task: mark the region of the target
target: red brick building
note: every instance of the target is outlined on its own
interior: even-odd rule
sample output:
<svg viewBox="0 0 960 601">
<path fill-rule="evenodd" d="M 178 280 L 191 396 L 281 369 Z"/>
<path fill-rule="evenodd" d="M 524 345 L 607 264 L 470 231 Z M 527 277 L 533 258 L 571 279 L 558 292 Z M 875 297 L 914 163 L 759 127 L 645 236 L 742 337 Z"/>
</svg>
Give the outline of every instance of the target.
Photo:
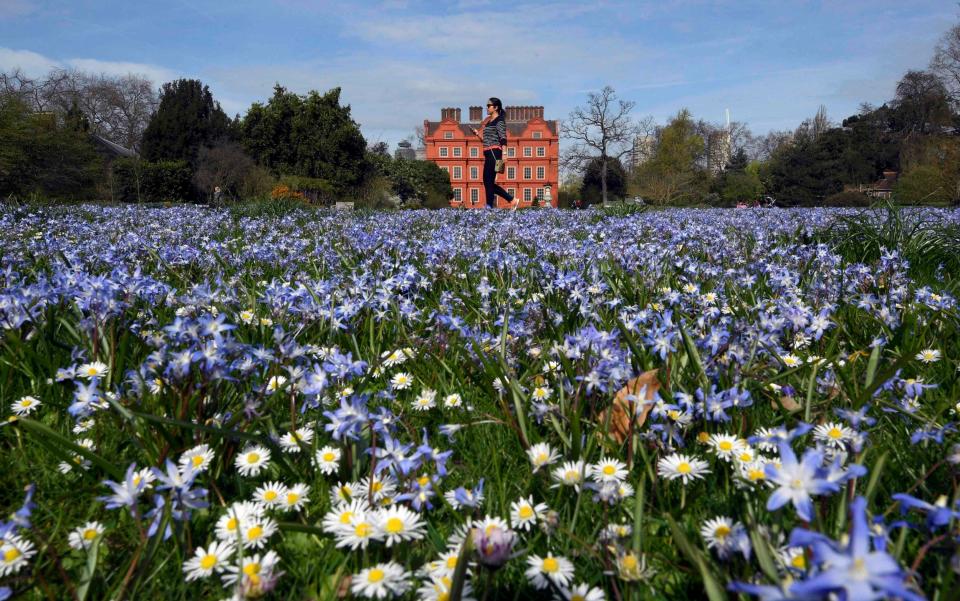
<svg viewBox="0 0 960 601">
<path fill-rule="evenodd" d="M 504 152 L 506 164 L 505 172 L 497 175 L 497 183 L 520 200 L 520 206 L 530 206 L 536 198 L 544 198 L 549 185 L 552 206 L 556 207 L 559 176 L 559 123 L 543 119 L 543 106 L 507 106 L 504 111 L 507 130 L 507 145 Z M 485 204 L 483 180 L 483 154 L 481 140 L 470 131 L 472 127 L 478 128 L 485 115 L 484 107 L 469 107 L 469 122 L 461 122 L 461 108 L 441 108 L 441 121 L 424 121 L 426 159 L 435 163 L 450 174 L 454 197 L 451 206 L 470 208 L 483 208 Z M 509 203 L 497 196 L 498 207 L 509 207 Z"/>
</svg>

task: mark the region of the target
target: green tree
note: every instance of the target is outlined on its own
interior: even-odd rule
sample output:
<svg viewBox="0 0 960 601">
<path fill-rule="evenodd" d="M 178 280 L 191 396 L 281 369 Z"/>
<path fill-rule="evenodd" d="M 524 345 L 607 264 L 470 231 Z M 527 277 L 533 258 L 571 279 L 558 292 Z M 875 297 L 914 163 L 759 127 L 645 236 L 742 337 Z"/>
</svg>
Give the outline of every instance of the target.
<svg viewBox="0 0 960 601">
<path fill-rule="evenodd" d="M 586 205 L 596 204 L 604 202 L 603 178 L 604 158 L 596 157 L 587 164 L 580 189 L 580 197 Z M 619 160 L 611 157 L 606 157 L 606 199 L 623 200 L 626 195 L 627 176 L 623 167 Z"/>
<path fill-rule="evenodd" d="M 33 113 L 24 103 L 12 96 L 0 96 L 0 196 L 19 195 L 34 193 L 61 199 L 88 199 L 92 196 L 101 173 L 101 160 L 87 133 L 83 131 L 82 122 L 75 120 L 58 123 L 54 115 Z"/>
<path fill-rule="evenodd" d="M 335 88 L 323 94 L 313 91 L 304 96 L 289 92 L 278 84 L 271 99 L 265 104 L 255 103 L 242 121 L 242 135 L 244 146 L 257 161 L 278 175 L 287 174 L 323 179 L 340 191 L 360 185 L 370 171 L 366 154 L 366 143 L 357 124 L 352 120 L 350 105 L 340 106 L 340 88 Z"/>
<path fill-rule="evenodd" d="M 953 116 L 950 107 L 950 98 L 948 90 L 937 76 L 927 71 L 909 70 L 897 84 L 894 117 L 898 130 L 905 133 L 918 133 L 922 135 L 938 132 L 941 127 L 950 124 Z"/>
<path fill-rule="evenodd" d="M 148 161 L 173 160 L 185 160 L 194 168 L 198 159 L 200 147 L 213 145 L 232 136 L 230 120 L 213 97 L 208 87 L 198 80 L 180 79 L 163 85 L 158 109 L 153 115 L 143 134 L 141 156 Z"/>
<path fill-rule="evenodd" d="M 697 158 L 704 150 L 704 139 L 695 132 L 695 124 L 688 109 L 682 109 L 660 132 L 659 139 L 652 157 L 637 170 L 637 180 L 644 197 L 659 204 L 669 204 L 693 200 L 704 191 L 706 177 L 697 164 Z"/>
<path fill-rule="evenodd" d="M 370 163 L 375 173 L 385 177 L 390 181 L 392 191 L 402 199 L 405 204 L 416 203 L 433 208 L 448 206 L 449 200 L 453 195 L 449 174 L 434 163 L 429 161 L 410 160 L 401 158 L 395 159 L 384 153 L 373 152 L 369 158 Z"/>
</svg>

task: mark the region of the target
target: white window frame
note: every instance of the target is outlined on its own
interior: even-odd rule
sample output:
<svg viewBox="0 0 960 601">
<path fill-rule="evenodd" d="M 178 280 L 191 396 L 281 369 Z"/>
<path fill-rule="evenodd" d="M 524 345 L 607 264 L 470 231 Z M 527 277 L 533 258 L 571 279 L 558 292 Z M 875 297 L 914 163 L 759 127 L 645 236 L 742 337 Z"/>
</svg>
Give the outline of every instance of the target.
<svg viewBox="0 0 960 601">
<path fill-rule="evenodd" d="M 541 139 L 542 137 L 542 132 L 538 131 L 536 131 L 532 133 L 533 140 L 534 139 Z"/>
<path fill-rule="evenodd" d="M 462 167 L 460 166 L 454 166 L 453 169 L 453 179 L 458 180 L 462 179 Z"/>
<path fill-rule="evenodd" d="M 523 193 L 523 200 L 526 201 L 531 201 L 532 199 L 532 189 L 530 188 L 524 188 Z"/>
<path fill-rule="evenodd" d="M 479 168 L 476 166 L 472 166 L 468 169 L 470 169 L 470 178 L 471 180 L 475 180 L 479 179 Z"/>
<path fill-rule="evenodd" d="M 512 196 L 515 196 L 516 192 L 516 189 L 514 188 L 507 188 L 507 192 Z"/>
<path fill-rule="evenodd" d="M 544 188 L 536 188 L 536 192 L 535 197 L 538 199 L 542 199 L 544 194 Z"/>
<path fill-rule="evenodd" d="M 470 191 L 470 199 L 472 203 L 478 203 L 479 201 L 479 189 L 477 188 L 471 188 Z"/>
<path fill-rule="evenodd" d="M 440 148 L 439 146 L 439 157 L 444 158 L 448 157 L 449 155 L 449 148 L 445 146 L 441 146 Z"/>
<path fill-rule="evenodd" d="M 526 157 L 531 157 L 533 156 L 532 151 L 532 147 L 523 147 L 523 156 Z"/>
<path fill-rule="evenodd" d="M 455 188 L 453 189 L 454 199 L 455 201 L 462 202 L 462 189 L 460 188 Z"/>
<path fill-rule="evenodd" d="M 507 150 L 507 156 L 511 158 L 516 156 L 516 148 L 514 147 L 508 147 Z"/>
<path fill-rule="evenodd" d="M 454 139 L 454 133 L 451 131 L 445 131 L 444 134 L 443 139 L 446 140 L 450 140 Z"/>
<path fill-rule="evenodd" d="M 471 147 L 470 150 L 470 157 L 475 158 L 479 156 L 479 149 L 475 147 Z"/>
<path fill-rule="evenodd" d="M 545 157 L 545 147 L 541 146 L 538 146 L 536 150 L 536 156 L 539 157 Z"/>
<path fill-rule="evenodd" d="M 516 179 L 516 168 L 514 167 L 508 167 L 507 170 L 507 179 L 511 180 Z"/>
<path fill-rule="evenodd" d="M 536 169 L 536 175 L 537 173 L 536 179 L 539 180 L 544 180 L 545 178 L 545 167 L 543 166 L 538 166 Z"/>
<path fill-rule="evenodd" d="M 532 168 L 528 166 L 523 168 L 523 178 L 524 180 L 528 180 L 532 179 Z"/>
<path fill-rule="evenodd" d="M 453 148 L 453 157 L 458 158 L 462 156 L 462 151 L 461 147 L 458 146 Z"/>
</svg>

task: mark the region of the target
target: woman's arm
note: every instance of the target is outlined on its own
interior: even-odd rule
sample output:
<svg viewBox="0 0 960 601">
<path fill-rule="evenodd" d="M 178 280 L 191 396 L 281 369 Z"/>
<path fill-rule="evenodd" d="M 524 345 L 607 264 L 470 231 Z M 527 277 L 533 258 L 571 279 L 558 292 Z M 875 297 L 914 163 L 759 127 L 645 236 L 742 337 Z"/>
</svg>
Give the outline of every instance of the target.
<svg viewBox="0 0 960 601">
<path fill-rule="evenodd" d="M 504 120 L 500 120 L 497 124 L 497 132 L 500 146 L 506 146 L 507 141 L 506 137 L 507 133 L 505 122 Z"/>
</svg>

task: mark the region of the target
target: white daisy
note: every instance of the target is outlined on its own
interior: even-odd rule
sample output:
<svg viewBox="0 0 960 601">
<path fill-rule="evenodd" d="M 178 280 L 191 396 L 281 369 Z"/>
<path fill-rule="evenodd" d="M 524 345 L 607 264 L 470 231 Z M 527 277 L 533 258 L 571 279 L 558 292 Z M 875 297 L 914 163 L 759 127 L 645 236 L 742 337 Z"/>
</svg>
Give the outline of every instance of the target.
<svg viewBox="0 0 960 601">
<path fill-rule="evenodd" d="M 403 595 L 411 588 L 410 575 L 399 563 L 391 562 L 381 563 L 363 570 L 359 573 L 352 576 L 351 581 L 351 592 L 362 597 L 381 599 L 389 597 Z"/>
<path fill-rule="evenodd" d="M 916 354 L 915 358 L 920 361 L 927 364 L 933 363 L 938 361 L 941 357 L 941 352 L 936 349 L 925 349 Z"/>
<path fill-rule="evenodd" d="M 337 541 L 336 548 L 349 547 L 352 551 L 360 548 L 365 549 L 373 540 L 382 540 L 382 537 L 373 521 L 373 515 L 367 511 L 362 513 L 355 513 L 351 519 L 349 525 L 335 530 L 334 535 Z"/>
<path fill-rule="evenodd" d="M 30 395 L 21 397 L 18 401 L 11 404 L 11 410 L 18 416 L 24 416 L 28 415 L 41 405 L 41 401 Z"/>
<path fill-rule="evenodd" d="M 406 361 L 407 357 L 402 349 L 391 351 L 387 351 L 381 354 L 381 358 L 383 361 L 383 366 L 389 368 L 400 364 Z"/>
<path fill-rule="evenodd" d="M 336 505 L 323 516 L 322 527 L 325 532 L 332 534 L 340 530 L 350 530 L 355 519 L 360 519 L 362 522 L 365 515 L 369 510 L 369 506 L 364 499 L 356 499 L 348 503 L 344 503 Z"/>
<path fill-rule="evenodd" d="M 703 477 L 703 474 L 709 473 L 708 464 L 704 461 L 699 459 L 688 457 L 682 454 L 675 453 L 668 456 L 661 458 L 658 464 L 658 473 L 669 480 L 680 479 L 687 485 L 691 480 Z"/>
<path fill-rule="evenodd" d="M 193 556 L 182 565 L 187 581 L 192 581 L 211 576 L 215 572 L 222 572 L 229 563 L 233 550 L 232 543 L 221 541 L 213 541 L 207 548 L 197 547 Z"/>
<path fill-rule="evenodd" d="M 568 585 L 574 573 L 573 565 L 566 557 L 549 554 L 545 558 L 535 555 L 527 558 L 528 568 L 525 573 L 528 579 L 535 588 L 540 589 L 548 588 L 551 582 L 558 587 L 564 587 Z"/>
<path fill-rule="evenodd" d="M 285 433 L 280 439 L 280 445 L 285 452 L 292 453 L 299 453 L 302 446 L 310 446 L 314 437 L 314 432 L 312 428 L 308 427 L 301 427 L 292 432 Z"/>
<path fill-rule="evenodd" d="M 218 520 L 215 526 L 215 534 L 218 539 L 233 544 L 241 538 L 243 530 L 262 519 L 263 515 L 263 506 L 253 502 L 238 502 L 228 507 L 226 512 Z"/>
<path fill-rule="evenodd" d="M 793 354 L 787 354 L 780 357 L 783 364 L 788 368 L 793 368 L 798 366 L 802 364 L 801 359 L 797 356 Z"/>
<path fill-rule="evenodd" d="M 303 483 L 297 483 L 288 488 L 279 505 L 286 510 L 300 510 L 308 500 L 308 495 L 311 487 Z"/>
<path fill-rule="evenodd" d="M 609 458 L 601 458 L 601 460 L 595 464 L 589 465 L 589 476 L 596 482 L 620 482 L 624 480 L 628 474 L 625 464 L 615 459 Z"/>
<path fill-rule="evenodd" d="M 569 589 L 563 588 L 561 590 L 562 597 L 564 601 L 605 601 L 606 597 L 602 589 L 595 587 L 591 588 L 588 584 L 580 584 Z"/>
<path fill-rule="evenodd" d="M 245 448 L 235 459 L 235 464 L 241 476 L 256 476 L 262 471 L 269 461 L 271 456 L 269 449 L 259 445 L 256 445 Z"/>
<path fill-rule="evenodd" d="M 108 373 L 108 367 L 105 363 L 98 361 L 91 362 L 81 365 L 77 370 L 77 374 L 82 377 L 89 379 L 96 378 L 102 378 Z"/>
<path fill-rule="evenodd" d="M 426 411 L 435 407 L 436 405 L 435 401 L 437 393 L 431 389 L 424 389 L 412 402 L 414 410 L 421 411 Z"/>
<path fill-rule="evenodd" d="M 102 535 L 105 530 L 104 526 L 100 522 L 94 521 L 90 521 L 70 532 L 68 536 L 68 543 L 71 548 L 78 550 L 86 550 L 90 548 L 98 537 Z"/>
<path fill-rule="evenodd" d="M 272 394 L 276 392 L 282 388 L 287 381 L 287 378 L 281 375 L 277 375 L 271 377 L 267 383 L 266 390 L 268 394 Z"/>
<path fill-rule="evenodd" d="M 444 397 L 443 404 L 445 408 L 458 408 L 462 406 L 463 402 L 461 395 L 457 393 L 452 393 Z"/>
<path fill-rule="evenodd" d="M 339 464 L 341 457 L 341 450 L 337 448 L 329 446 L 325 446 L 316 451 L 315 459 L 317 467 L 323 474 L 328 475 L 335 473 L 339 468 Z"/>
<path fill-rule="evenodd" d="M 853 438 L 854 432 L 844 424 L 838 422 L 828 423 L 816 425 L 813 433 L 815 439 L 823 442 L 832 447 L 840 448 Z"/>
<path fill-rule="evenodd" d="M 531 399 L 535 401 L 544 401 L 550 398 L 552 391 L 550 387 L 544 386 L 536 386 L 531 393 Z"/>
<path fill-rule="evenodd" d="M 403 505 L 395 505 L 375 512 L 375 525 L 381 537 L 385 539 L 387 548 L 401 542 L 423 538 L 425 527 L 419 515 L 413 512 Z"/>
<path fill-rule="evenodd" d="M 282 499 L 286 494 L 288 489 L 285 485 L 279 482 L 269 482 L 257 488 L 253 495 L 254 500 L 262 504 L 268 508 L 277 506 L 282 503 Z"/>
<path fill-rule="evenodd" d="M 17 573 L 26 565 L 28 560 L 37 552 L 32 542 L 18 535 L 14 535 L 0 540 L 0 577 L 5 577 Z"/>
<path fill-rule="evenodd" d="M 553 480 L 558 484 L 555 485 L 571 486 L 578 490 L 585 477 L 586 467 L 582 461 L 571 461 L 564 463 L 553 470 L 552 475 Z"/>
<path fill-rule="evenodd" d="M 207 469 L 210 465 L 215 456 L 208 444 L 202 444 L 184 452 L 180 457 L 179 461 L 179 465 L 181 472 L 185 473 L 189 470 L 198 473 Z"/>
<path fill-rule="evenodd" d="M 700 529 L 700 533 L 706 542 L 708 547 L 712 549 L 723 548 L 727 545 L 728 538 L 739 524 L 734 522 L 732 519 L 725 516 L 718 516 L 704 522 Z"/>
<path fill-rule="evenodd" d="M 739 450 L 747 445 L 746 441 L 742 440 L 735 436 L 727 434 L 714 434 L 710 436 L 708 443 L 712 448 L 717 456 L 724 461 L 731 461 L 737 454 Z"/>
<path fill-rule="evenodd" d="M 397 372 L 391 379 L 391 387 L 395 390 L 404 390 L 408 389 L 413 385 L 414 379 L 409 373 L 403 372 Z"/>
<path fill-rule="evenodd" d="M 274 520 L 267 518 L 261 518 L 248 524 L 244 524 L 240 530 L 240 537 L 244 549 L 257 549 L 263 547 L 267 541 L 277 530 L 277 524 Z"/>
<path fill-rule="evenodd" d="M 531 446 L 526 452 L 533 467 L 534 474 L 542 467 L 550 465 L 560 459 L 560 454 L 556 451 L 547 443 L 538 443 Z"/>
<path fill-rule="evenodd" d="M 242 573 L 244 592 L 253 597 L 259 596 L 263 582 L 272 580 L 274 570 L 281 559 L 273 550 L 266 552 L 262 557 L 259 553 L 248 556 L 244 556 L 241 561 L 241 567 L 234 564 L 227 565 L 222 576 L 222 580 L 225 585 L 233 585 L 240 579 Z"/>
<path fill-rule="evenodd" d="M 519 530 L 529 531 L 534 524 L 540 519 L 542 519 L 548 507 L 545 503 L 533 504 L 532 496 L 525 499 L 523 498 L 512 503 L 510 517 L 512 527 Z"/>
<path fill-rule="evenodd" d="M 355 498 L 364 498 L 360 493 L 360 488 L 359 483 L 353 482 L 338 482 L 336 486 L 330 488 L 329 494 L 330 494 L 331 505 L 335 505 L 352 501 Z"/>
</svg>

